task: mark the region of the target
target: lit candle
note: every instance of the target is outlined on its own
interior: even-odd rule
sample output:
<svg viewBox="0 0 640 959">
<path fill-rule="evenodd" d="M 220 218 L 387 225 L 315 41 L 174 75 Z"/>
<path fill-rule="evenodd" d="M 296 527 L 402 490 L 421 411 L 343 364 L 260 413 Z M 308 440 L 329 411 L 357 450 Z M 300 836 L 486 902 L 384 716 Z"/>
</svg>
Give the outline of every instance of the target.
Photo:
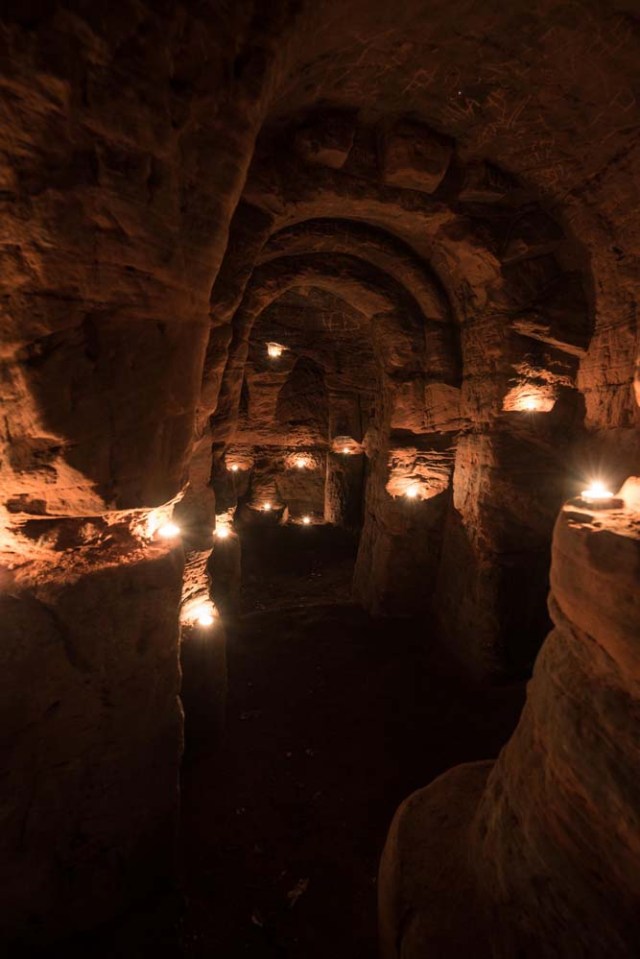
<svg viewBox="0 0 640 959">
<path fill-rule="evenodd" d="M 236 472 L 239 470 L 239 466 L 236 464 L 232 464 L 234 465 L 231 465 L 230 469 L 232 472 Z"/>
<path fill-rule="evenodd" d="M 194 611 L 195 618 L 198 625 L 206 627 L 213 625 L 214 621 L 213 608 L 207 604 L 203 604 Z"/>
<path fill-rule="evenodd" d="M 304 457 L 299 457 L 295 462 L 296 467 L 299 469 L 303 469 L 306 467 L 307 463 Z"/>
<path fill-rule="evenodd" d="M 592 509 L 616 509 L 625 507 L 623 499 L 614 496 L 612 492 L 606 488 L 603 482 L 599 481 L 593 481 L 589 487 L 581 491 L 580 497 L 584 503 Z"/>
<path fill-rule="evenodd" d="M 166 539 L 174 538 L 178 536 L 181 531 L 179 526 L 171 522 L 168 522 L 159 527 L 157 531 L 159 536 Z"/>
<path fill-rule="evenodd" d="M 304 525 L 310 525 L 311 523 L 311 517 L 307 515 L 303 516 L 302 521 Z"/>
<path fill-rule="evenodd" d="M 419 489 L 417 485 L 413 485 L 408 487 L 405 494 L 408 498 L 413 499 L 417 498 L 419 494 Z"/>
<path fill-rule="evenodd" d="M 609 500 L 613 498 L 613 493 L 606 489 L 605 485 L 600 481 L 595 481 L 586 489 L 581 491 L 581 498 L 588 502 L 596 502 L 600 503 Z"/>
<path fill-rule="evenodd" d="M 523 400 L 523 409 L 526 411 L 533 411 L 537 410 L 538 406 L 537 400 L 533 397 L 528 397 Z"/>
<path fill-rule="evenodd" d="M 346 447 L 343 447 L 341 452 L 345 455 L 350 455 L 351 451 L 350 448 L 345 446 Z"/>
<path fill-rule="evenodd" d="M 282 355 L 284 347 L 277 343 L 267 343 L 267 353 L 270 359 L 274 359 L 278 358 Z"/>
<path fill-rule="evenodd" d="M 215 536 L 219 539 L 225 539 L 229 537 L 230 531 L 228 527 L 224 526 L 220 526 L 215 529 Z"/>
<path fill-rule="evenodd" d="M 265 511 L 269 511 L 273 508 L 271 502 L 264 502 L 262 506 L 262 510 Z"/>
</svg>

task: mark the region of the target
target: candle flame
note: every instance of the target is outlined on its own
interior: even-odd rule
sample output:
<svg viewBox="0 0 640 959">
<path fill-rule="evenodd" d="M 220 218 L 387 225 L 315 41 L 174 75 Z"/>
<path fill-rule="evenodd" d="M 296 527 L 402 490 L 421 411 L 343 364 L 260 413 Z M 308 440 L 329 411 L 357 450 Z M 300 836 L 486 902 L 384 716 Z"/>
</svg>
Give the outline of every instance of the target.
<svg viewBox="0 0 640 959">
<path fill-rule="evenodd" d="M 613 497 L 613 493 L 605 487 L 605 484 L 601 481 L 597 480 L 592 482 L 588 488 L 581 491 L 581 497 L 587 500 L 605 500 Z"/>
<path fill-rule="evenodd" d="M 157 531 L 158 535 L 164 539 L 168 539 L 177 537 L 181 531 L 179 526 L 171 522 L 169 522 L 160 526 Z"/>
<path fill-rule="evenodd" d="M 214 621 L 214 612 L 212 607 L 206 604 L 202 604 L 201 606 L 197 607 L 194 613 L 196 621 L 198 625 L 206 627 L 213 625 Z"/>
</svg>

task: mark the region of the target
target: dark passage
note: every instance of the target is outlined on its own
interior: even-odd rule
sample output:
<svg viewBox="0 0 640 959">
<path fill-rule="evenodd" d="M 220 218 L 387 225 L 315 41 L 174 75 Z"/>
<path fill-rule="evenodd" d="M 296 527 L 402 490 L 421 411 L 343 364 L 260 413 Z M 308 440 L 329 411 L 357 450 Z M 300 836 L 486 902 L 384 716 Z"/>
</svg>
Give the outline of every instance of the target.
<svg viewBox="0 0 640 959">
<path fill-rule="evenodd" d="M 225 741 L 220 751 L 188 750 L 183 773 L 183 831 L 187 908 L 182 932 L 183 954 L 190 957 L 285 957 L 364 959 L 376 956 L 376 875 L 378 859 L 391 816 L 404 797 L 456 762 L 495 755 L 515 724 L 523 700 L 520 686 L 470 690 L 443 670 L 441 655 L 431 657 L 429 622 L 374 620 L 347 602 L 355 546 L 347 534 L 327 527 L 254 529 L 243 534 L 243 615 L 228 631 L 229 702 Z"/>
</svg>

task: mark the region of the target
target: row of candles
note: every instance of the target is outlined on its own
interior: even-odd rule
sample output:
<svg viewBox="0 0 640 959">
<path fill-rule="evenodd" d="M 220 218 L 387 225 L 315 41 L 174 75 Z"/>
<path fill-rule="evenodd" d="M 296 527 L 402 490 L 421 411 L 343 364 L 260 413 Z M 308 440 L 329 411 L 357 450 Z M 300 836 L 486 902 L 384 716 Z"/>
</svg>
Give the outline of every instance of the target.
<svg viewBox="0 0 640 959">
<path fill-rule="evenodd" d="M 580 498 L 589 507 L 594 509 L 618 508 L 624 505 L 601 481 L 593 481 L 589 487 L 581 491 Z M 208 628 L 214 624 L 216 616 L 216 610 L 212 602 L 201 602 L 190 613 L 189 619 L 201 627 Z M 165 522 L 156 529 L 156 535 L 165 540 L 175 539 L 181 535 L 181 528 L 173 522 Z M 214 530 L 215 537 L 220 540 L 227 540 L 231 533 L 229 526 L 221 525 Z M 419 488 L 416 484 L 407 488 L 405 496 L 413 500 L 419 496 Z M 261 511 L 270 512 L 273 508 L 273 504 L 267 501 L 262 504 Z M 308 526 L 312 524 L 311 516 L 305 515 L 300 519 L 303 525 Z"/>
<path fill-rule="evenodd" d="M 172 522 L 168 522 L 161 525 L 156 532 L 159 537 L 166 540 L 175 539 L 181 535 L 181 528 L 176 524 Z M 218 526 L 213 532 L 214 536 L 220 540 L 228 539 L 230 535 L 230 529 L 226 526 Z M 302 525 L 308 526 L 312 524 L 312 518 L 308 513 L 301 517 L 300 521 Z M 273 504 L 269 501 L 262 503 L 260 510 L 266 512 L 270 512 L 273 508 Z"/>
<path fill-rule="evenodd" d="M 594 480 L 587 488 L 581 491 L 580 497 L 583 503 L 593 509 L 617 508 L 624 505 L 600 480 Z M 196 623 L 203 627 L 211 627 L 215 620 L 215 607 L 210 603 L 202 603 L 190 613 Z M 536 396 L 529 394 L 517 398 L 515 408 L 527 412 L 547 411 L 545 404 L 540 402 Z M 158 536 L 167 540 L 177 538 L 181 532 L 180 527 L 171 521 L 161 525 L 156 531 Z M 275 342 L 266 343 L 268 358 L 275 360 L 281 357 L 287 347 Z M 419 498 L 421 490 L 420 483 L 412 483 L 404 490 L 404 496 L 411 501 Z M 293 463 L 297 469 L 302 470 L 314 465 L 308 456 L 298 456 Z M 214 534 L 218 540 L 226 540 L 231 535 L 228 526 L 222 525 L 215 529 Z M 270 501 L 264 501 L 259 509 L 267 514 L 275 508 Z M 337 451 L 346 456 L 350 455 L 355 451 L 350 446 L 344 445 Z M 312 523 L 312 517 L 307 514 L 301 517 L 301 524 L 309 527 Z M 232 473 L 238 473 L 241 468 L 239 464 L 233 463 L 229 468 Z"/>
<path fill-rule="evenodd" d="M 617 507 L 619 502 L 610 490 L 606 489 L 605 485 L 599 481 L 594 481 L 588 488 L 581 491 L 580 498 L 585 504 L 602 508 L 608 506 Z M 413 483 L 406 488 L 403 495 L 408 499 L 413 500 L 419 498 L 421 490 L 421 486 L 417 483 Z M 269 501 L 265 501 L 260 508 L 264 512 L 270 512 L 273 508 L 273 504 Z M 307 515 L 302 517 L 302 523 L 305 525 L 311 525 L 311 517 Z"/>
<path fill-rule="evenodd" d="M 310 456 L 304 455 L 300 455 L 294 459 L 294 465 L 297 469 L 302 470 L 313 468 L 314 464 L 313 460 Z M 271 512 L 274 508 L 273 504 L 269 501 L 264 501 L 260 507 L 261 512 Z M 306 513 L 301 518 L 302 525 L 308 526 L 312 524 L 312 517 Z M 343 446 L 339 452 L 344 456 L 352 455 L 353 449 L 348 446 Z M 233 473 L 238 473 L 241 469 L 240 465 L 236 463 L 232 463 L 228 469 Z M 411 495 L 418 496 L 418 489 Z"/>
<path fill-rule="evenodd" d="M 612 492 L 606 488 L 605 484 L 598 480 L 594 480 L 589 487 L 581 491 L 580 496 L 584 503 L 602 508 L 609 502 L 614 506 L 618 506 L 618 501 Z M 404 496 L 409 499 L 416 499 L 420 496 L 421 488 L 420 483 L 412 483 L 404 490 Z M 299 469 L 306 469 L 309 465 L 309 459 L 301 456 L 296 459 L 295 466 Z M 263 512 L 270 512 L 273 508 L 273 504 L 269 501 L 265 501 L 260 508 Z M 239 465 L 234 463 L 229 468 L 234 474 L 240 470 Z M 307 525 L 311 524 L 311 518 L 306 514 L 302 519 L 303 524 Z M 353 451 L 345 446 L 341 451 L 345 455 L 351 455 Z"/>
<path fill-rule="evenodd" d="M 594 481 L 589 487 L 581 491 L 580 499 L 589 506 L 618 508 L 622 503 L 601 481 Z M 173 522 L 166 522 L 158 527 L 156 533 L 161 539 L 169 540 L 177 538 L 181 533 L 181 528 Z M 222 540 L 229 538 L 231 532 L 228 526 L 222 525 L 213 530 L 215 538 Z M 407 488 L 404 494 L 409 500 L 418 498 L 420 491 L 418 484 L 413 484 Z M 259 509 L 264 512 L 271 512 L 274 507 L 270 501 L 264 501 Z M 306 514 L 301 517 L 301 523 L 306 526 L 313 524 L 310 514 Z"/>
</svg>

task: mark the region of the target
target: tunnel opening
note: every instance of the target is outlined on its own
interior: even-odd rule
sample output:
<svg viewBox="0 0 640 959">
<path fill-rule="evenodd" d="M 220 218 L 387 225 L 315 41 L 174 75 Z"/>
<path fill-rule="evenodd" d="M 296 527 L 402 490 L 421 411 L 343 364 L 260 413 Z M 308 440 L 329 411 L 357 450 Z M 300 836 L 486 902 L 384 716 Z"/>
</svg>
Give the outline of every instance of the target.
<svg viewBox="0 0 640 959">
<path fill-rule="evenodd" d="M 580 358 L 588 348 L 593 321 L 574 261 L 574 243 L 516 182 L 493 167 L 463 169 L 449 160 L 452 147 L 413 120 L 395 120 L 378 136 L 353 112 L 343 164 L 304 151 L 344 127 L 319 113 L 294 126 L 303 144 L 294 157 L 276 145 L 291 136 L 291 126 L 263 132 L 232 229 L 230 273 L 223 263 L 212 301 L 227 305 L 232 336 L 210 433 L 228 460 L 214 459 L 213 481 L 219 518 L 230 508 L 217 489 L 235 456 L 249 473 L 235 516 L 243 556 L 237 620 L 229 624 L 229 725 L 225 733 L 230 784 L 219 807 L 222 826 L 200 822 L 194 834 L 236 876 L 218 914 L 232 917 L 222 931 L 214 918 L 195 920 L 220 950 L 241 946 L 255 956 L 371 953 L 375 948 L 372 889 L 389 807 L 420 781 L 405 740 L 414 726 L 434 731 L 427 750 L 432 773 L 497 751 L 516 725 L 526 680 L 550 622 L 546 606 L 552 520 L 577 479 L 567 467 L 567 446 L 577 458 L 586 409 L 577 378 Z M 262 205 L 270 211 L 238 284 L 238 263 Z M 185 771 L 187 803 L 196 802 L 197 778 L 210 775 L 197 762 Z M 349 772 L 349 785 L 324 792 L 336 759 Z M 274 655 L 278 681 L 261 682 Z M 432 151 L 429 172 L 418 170 L 422 151 Z M 240 872 L 235 866 L 236 842 L 245 851 Z M 473 736 L 458 725 L 472 714 Z M 241 369 L 245 400 L 237 405 Z"/>
<path fill-rule="evenodd" d="M 303 286 L 287 291 L 270 303 L 253 325 L 248 346 L 237 425 L 223 459 L 220 481 L 214 467 L 213 484 L 218 483 L 217 507 L 221 516 L 236 505 L 221 488 L 235 466 L 231 479 L 237 493 L 236 527 L 241 528 L 256 524 L 265 531 L 274 525 L 312 527 L 323 536 L 316 528 L 326 524 L 349 532 L 348 541 L 357 543 L 362 525 L 368 468 L 364 441 L 376 427 L 382 405 L 380 379 L 367 319 L 354 306 L 332 290 Z M 295 532 L 278 534 L 281 552 L 289 541 L 298 542 Z"/>
<path fill-rule="evenodd" d="M 245 525 L 238 530 L 242 553 L 242 582 L 236 615 L 225 620 L 228 689 L 223 732 L 211 740 L 211 705 L 204 736 L 188 742 L 182 773 L 182 854 L 188 904 L 182 920 L 182 948 L 186 956 L 241 953 L 261 959 L 284 955 L 367 955 L 376 951 L 376 871 L 389 818 L 400 798 L 423 782 L 426 763 L 434 777 L 457 761 L 477 759 L 500 748 L 515 724 L 525 695 L 522 683 L 482 687 L 462 679 L 455 663 L 437 654 L 436 627 L 425 645 L 424 622 L 407 617 L 371 616 L 353 601 L 352 578 L 358 544 L 356 532 L 330 523 L 309 528 L 297 524 Z M 415 728 L 423 730 L 424 753 L 417 757 L 412 741 Z M 205 666 L 202 655 L 196 665 L 201 676 Z M 187 729 L 191 704 L 186 699 Z"/>
</svg>

